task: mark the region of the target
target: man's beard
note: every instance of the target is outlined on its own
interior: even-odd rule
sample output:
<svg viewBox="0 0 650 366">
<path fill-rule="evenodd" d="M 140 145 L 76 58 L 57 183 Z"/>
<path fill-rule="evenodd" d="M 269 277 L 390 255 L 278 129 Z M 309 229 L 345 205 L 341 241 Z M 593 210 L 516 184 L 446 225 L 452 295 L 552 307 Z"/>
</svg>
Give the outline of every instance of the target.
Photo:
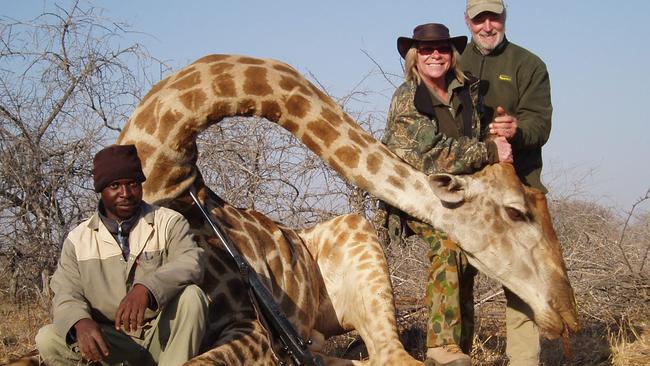
<svg viewBox="0 0 650 366">
<path fill-rule="evenodd" d="M 491 52 L 503 41 L 505 33 L 503 30 L 499 32 L 493 32 L 497 37 L 492 41 L 485 41 L 478 35 L 473 37 L 475 43 L 483 55 L 488 54 Z"/>
</svg>

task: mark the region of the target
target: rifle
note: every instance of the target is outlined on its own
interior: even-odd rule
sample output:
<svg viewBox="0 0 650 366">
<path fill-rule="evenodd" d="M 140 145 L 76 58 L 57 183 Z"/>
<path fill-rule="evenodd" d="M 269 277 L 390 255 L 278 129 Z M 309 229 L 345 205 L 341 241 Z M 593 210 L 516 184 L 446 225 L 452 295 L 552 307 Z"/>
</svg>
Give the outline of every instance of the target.
<svg viewBox="0 0 650 366">
<path fill-rule="evenodd" d="M 281 341 L 282 346 L 281 350 L 285 352 L 293 362 L 294 365 L 307 365 L 324 366 L 324 362 L 320 356 L 314 356 L 307 348 L 311 341 L 305 342 L 294 328 L 273 298 L 271 294 L 261 281 L 258 275 L 243 256 L 239 252 L 225 232 L 211 217 L 199 201 L 195 194 L 190 189 L 189 194 L 196 204 L 204 217 L 235 262 L 241 275 L 250 287 L 261 311 L 263 317 L 269 325 L 273 334 Z"/>
</svg>

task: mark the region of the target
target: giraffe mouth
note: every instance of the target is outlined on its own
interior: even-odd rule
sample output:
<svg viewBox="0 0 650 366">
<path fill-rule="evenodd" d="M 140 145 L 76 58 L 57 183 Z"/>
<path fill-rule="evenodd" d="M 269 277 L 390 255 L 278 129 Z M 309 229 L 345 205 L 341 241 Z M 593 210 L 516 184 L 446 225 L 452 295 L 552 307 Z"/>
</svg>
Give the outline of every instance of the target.
<svg viewBox="0 0 650 366">
<path fill-rule="evenodd" d="M 548 312 L 539 317 L 535 316 L 535 320 L 541 329 L 542 335 L 550 340 L 559 339 L 562 346 L 563 352 L 565 359 L 570 360 L 572 356 L 572 353 L 569 340 L 571 333 L 575 333 L 579 331 L 580 327 L 577 316 L 577 311 L 574 300 L 570 299 L 570 307 L 550 306 L 547 310 Z"/>
</svg>

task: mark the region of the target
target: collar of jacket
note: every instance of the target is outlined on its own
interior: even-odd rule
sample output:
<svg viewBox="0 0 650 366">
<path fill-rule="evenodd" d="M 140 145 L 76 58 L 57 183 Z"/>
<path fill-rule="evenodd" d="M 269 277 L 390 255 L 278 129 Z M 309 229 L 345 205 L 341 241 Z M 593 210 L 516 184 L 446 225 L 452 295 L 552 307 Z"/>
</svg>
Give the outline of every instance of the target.
<svg viewBox="0 0 650 366">
<path fill-rule="evenodd" d="M 154 221 L 154 211 L 152 206 L 143 201 L 142 200 L 141 207 L 140 217 L 144 219 L 147 224 L 153 225 Z M 88 228 L 94 230 L 98 230 L 99 225 L 102 221 L 99 215 L 99 211 L 97 209 L 91 218 L 88 223 Z"/>
<path fill-rule="evenodd" d="M 414 100 L 414 104 L 418 112 L 425 115 L 431 119 L 435 117 L 433 102 L 430 94 L 428 89 L 425 84 L 421 82 L 416 86 Z"/>
<path fill-rule="evenodd" d="M 496 48 L 486 55 L 484 55 L 481 53 L 473 39 L 470 43 L 470 47 L 466 47 L 479 55 L 488 57 L 491 56 L 497 56 L 503 53 L 507 47 L 510 42 L 506 39 L 508 38 L 504 36 L 503 40 Z"/>
<path fill-rule="evenodd" d="M 421 82 L 415 86 L 414 100 L 414 104 L 417 111 L 422 114 L 427 116 L 430 119 L 435 119 L 436 115 L 434 110 L 434 106 L 432 97 L 431 93 L 428 88 L 424 83 L 425 82 Z M 454 89 L 460 88 L 464 86 L 464 82 L 460 82 Z M 468 81 L 472 82 L 478 81 L 474 78 Z"/>
</svg>

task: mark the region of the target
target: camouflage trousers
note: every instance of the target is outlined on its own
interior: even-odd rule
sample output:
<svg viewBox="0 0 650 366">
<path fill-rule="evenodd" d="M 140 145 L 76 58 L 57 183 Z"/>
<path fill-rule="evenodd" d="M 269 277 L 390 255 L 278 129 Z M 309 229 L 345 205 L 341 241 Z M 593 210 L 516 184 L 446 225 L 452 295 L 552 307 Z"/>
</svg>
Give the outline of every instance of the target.
<svg viewBox="0 0 650 366">
<path fill-rule="evenodd" d="M 428 243 L 430 248 L 429 255 L 430 264 L 427 281 L 426 292 L 426 304 L 428 308 L 427 337 L 427 347 L 431 348 L 451 344 L 459 345 L 464 352 L 469 354 L 471 350 L 474 326 L 473 286 L 476 270 L 468 263 L 467 259 L 455 242 L 449 239 L 445 233 L 434 229 L 429 225 L 408 220 L 407 226 Z"/>
</svg>

